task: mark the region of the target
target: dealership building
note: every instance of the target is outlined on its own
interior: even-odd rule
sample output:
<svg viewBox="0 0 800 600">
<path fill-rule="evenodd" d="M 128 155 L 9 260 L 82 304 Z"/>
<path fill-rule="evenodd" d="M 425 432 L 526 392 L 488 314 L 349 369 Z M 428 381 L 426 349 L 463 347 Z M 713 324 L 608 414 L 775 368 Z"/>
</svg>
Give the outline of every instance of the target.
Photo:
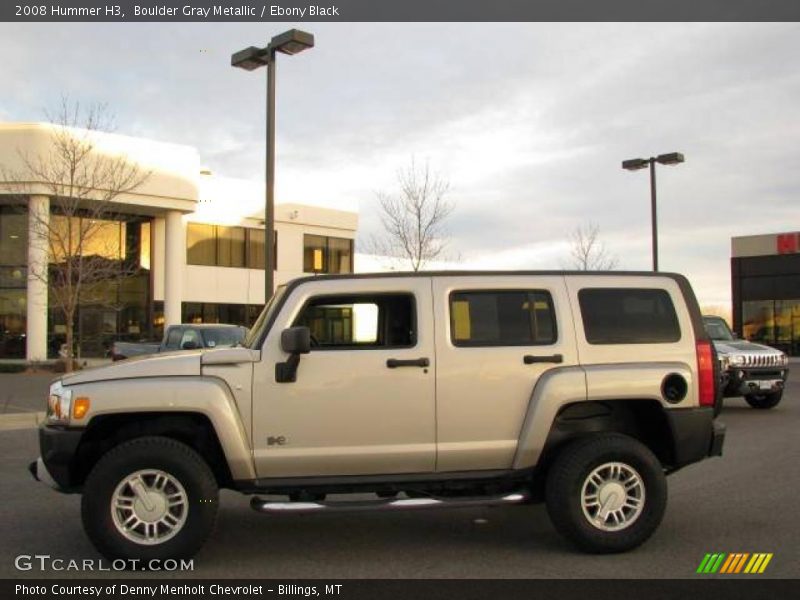
<svg viewBox="0 0 800 600">
<path fill-rule="evenodd" d="M 111 278 L 100 286 L 103 293 L 80 303 L 74 325 L 82 357 L 102 357 L 115 340 L 131 341 L 160 338 L 166 325 L 188 322 L 252 324 L 264 304 L 264 183 L 220 177 L 203 168 L 198 150 L 192 147 L 112 134 L 91 133 L 92 151 L 136 166 L 147 176 L 139 187 L 115 197 L 101 217 L 90 209 L 103 199 L 103 190 L 83 192 L 81 197 L 87 208 L 85 215 L 69 216 L 80 230 L 80 219 L 92 218 L 94 237 L 83 254 L 91 253 L 124 268 L 125 276 Z M 56 357 L 65 335 L 64 318 L 48 290 L 47 272 L 52 273 L 55 258 L 52 245 L 31 243 L 42 230 L 36 223 L 48 222 L 50 232 L 68 218 L 61 214 L 52 182 L 37 180 L 30 169 L 31 157 L 48 157 L 61 130 L 42 123 L 0 123 L 0 359 L 44 360 Z M 276 285 L 306 273 L 352 273 L 358 213 L 300 204 L 277 204 L 275 214 L 276 243 L 272 253 Z M 71 135 L 87 136 L 86 130 L 71 130 Z"/>
<path fill-rule="evenodd" d="M 734 329 L 742 338 L 776 347 L 792 355 L 800 355 L 800 232 L 783 233 L 737 237 L 732 238 L 731 278 L 732 284 L 732 313 Z"/>
</svg>

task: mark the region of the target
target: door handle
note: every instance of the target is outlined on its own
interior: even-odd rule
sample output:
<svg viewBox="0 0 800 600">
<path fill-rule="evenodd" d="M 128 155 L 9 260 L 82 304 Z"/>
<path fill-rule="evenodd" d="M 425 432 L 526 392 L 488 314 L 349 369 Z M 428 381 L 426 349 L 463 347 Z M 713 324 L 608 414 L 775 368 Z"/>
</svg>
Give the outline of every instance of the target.
<svg viewBox="0 0 800 600">
<path fill-rule="evenodd" d="M 400 367 L 430 367 L 430 360 L 426 357 L 415 359 L 397 359 L 391 358 L 386 360 L 386 366 L 392 369 Z"/>
<path fill-rule="evenodd" d="M 538 363 L 563 363 L 563 354 L 552 354 L 554 355 L 538 356 L 530 355 L 526 355 L 523 357 L 523 361 L 526 365 Z"/>
</svg>

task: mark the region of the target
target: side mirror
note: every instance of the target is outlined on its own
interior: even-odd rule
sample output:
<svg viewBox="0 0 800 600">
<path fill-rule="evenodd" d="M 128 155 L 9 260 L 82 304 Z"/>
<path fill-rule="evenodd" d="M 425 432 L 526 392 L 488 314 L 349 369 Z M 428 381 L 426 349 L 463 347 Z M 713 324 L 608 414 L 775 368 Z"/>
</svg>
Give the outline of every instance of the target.
<svg viewBox="0 0 800 600">
<path fill-rule="evenodd" d="M 277 383 L 291 383 L 296 381 L 298 368 L 300 361 L 300 355 L 309 353 L 311 348 L 311 336 L 309 328 L 304 326 L 286 328 L 281 333 L 281 349 L 290 355 L 285 362 L 276 363 L 275 368 L 275 378 Z"/>
<path fill-rule="evenodd" d="M 199 345 L 194 341 L 189 340 L 185 342 L 184 342 L 181 347 L 184 350 L 193 350 L 199 348 Z"/>
<path fill-rule="evenodd" d="M 289 327 L 281 332 L 281 349 L 285 352 L 293 355 L 309 353 L 311 348 L 311 336 L 309 328 L 304 326 Z"/>
</svg>

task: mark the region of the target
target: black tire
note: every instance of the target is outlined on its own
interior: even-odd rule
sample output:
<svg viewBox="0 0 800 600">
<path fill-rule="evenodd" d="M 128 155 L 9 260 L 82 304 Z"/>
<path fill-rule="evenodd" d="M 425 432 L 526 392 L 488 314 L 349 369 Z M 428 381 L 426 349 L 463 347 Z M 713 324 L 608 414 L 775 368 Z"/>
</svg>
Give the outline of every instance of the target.
<svg viewBox="0 0 800 600">
<path fill-rule="evenodd" d="M 143 561 L 128 568 L 145 569 L 149 560 L 190 558 L 198 551 L 213 530 L 218 507 L 218 487 L 214 475 L 202 457 L 189 446 L 170 438 L 150 436 L 138 438 L 122 443 L 109 451 L 95 464 L 84 485 L 81 508 L 84 531 L 100 553 L 110 560 L 121 559 Z M 127 539 L 115 525 L 111 506 L 112 498 L 117 487 L 128 476 L 138 471 L 157 468 L 175 478 L 183 487 L 187 498 L 185 520 L 183 525 L 173 537 L 160 543 L 147 545 Z"/>
<path fill-rule="evenodd" d="M 779 404 L 782 398 L 783 391 L 781 391 L 763 394 L 750 394 L 745 396 L 745 399 L 750 406 L 756 409 L 769 409 L 773 408 Z"/>
<path fill-rule="evenodd" d="M 555 529 L 581 550 L 590 553 L 610 553 L 623 552 L 639 546 L 653 534 L 663 518 L 667 500 L 667 486 L 663 468 L 656 456 L 645 446 L 633 438 L 619 434 L 612 433 L 593 435 L 571 442 L 560 451 L 548 472 L 545 491 L 545 499 L 548 513 Z M 639 474 L 644 490 L 644 505 L 639 514 L 629 525 L 616 531 L 606 531 L 594 525 L 584 513 L 581 498 L 584 482 L 595 469 L 609 462 L 622 463 L 634 469 Z"/>
</svg>

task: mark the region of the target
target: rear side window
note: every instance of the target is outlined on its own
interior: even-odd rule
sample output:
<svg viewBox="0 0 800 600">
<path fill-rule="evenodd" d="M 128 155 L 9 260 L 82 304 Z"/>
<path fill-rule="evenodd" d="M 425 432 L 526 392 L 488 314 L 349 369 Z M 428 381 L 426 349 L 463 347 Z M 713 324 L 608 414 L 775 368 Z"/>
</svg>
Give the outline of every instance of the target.
<svg viewBox="0 0 800 600">
<path fill-rule="evenodd" d="M 681 334 L 676 313 L 669 293 L 662 289 L 612 288 L 588 288 L 579 291 L 578 296 L 586 338 L 589 344 L 631 344 L 670 343 L 680 341 Z"/>
<path fill-rule="evenodd" d="M 557 340 L 557 334 L 552 299 L 547 291 L 515 290 L 504 290 L 502 291 L 464 291 L 452 293 L 450 299 L 451 337 L 454 346 L 511 346 L 552 344 Z"/>
</svg>

